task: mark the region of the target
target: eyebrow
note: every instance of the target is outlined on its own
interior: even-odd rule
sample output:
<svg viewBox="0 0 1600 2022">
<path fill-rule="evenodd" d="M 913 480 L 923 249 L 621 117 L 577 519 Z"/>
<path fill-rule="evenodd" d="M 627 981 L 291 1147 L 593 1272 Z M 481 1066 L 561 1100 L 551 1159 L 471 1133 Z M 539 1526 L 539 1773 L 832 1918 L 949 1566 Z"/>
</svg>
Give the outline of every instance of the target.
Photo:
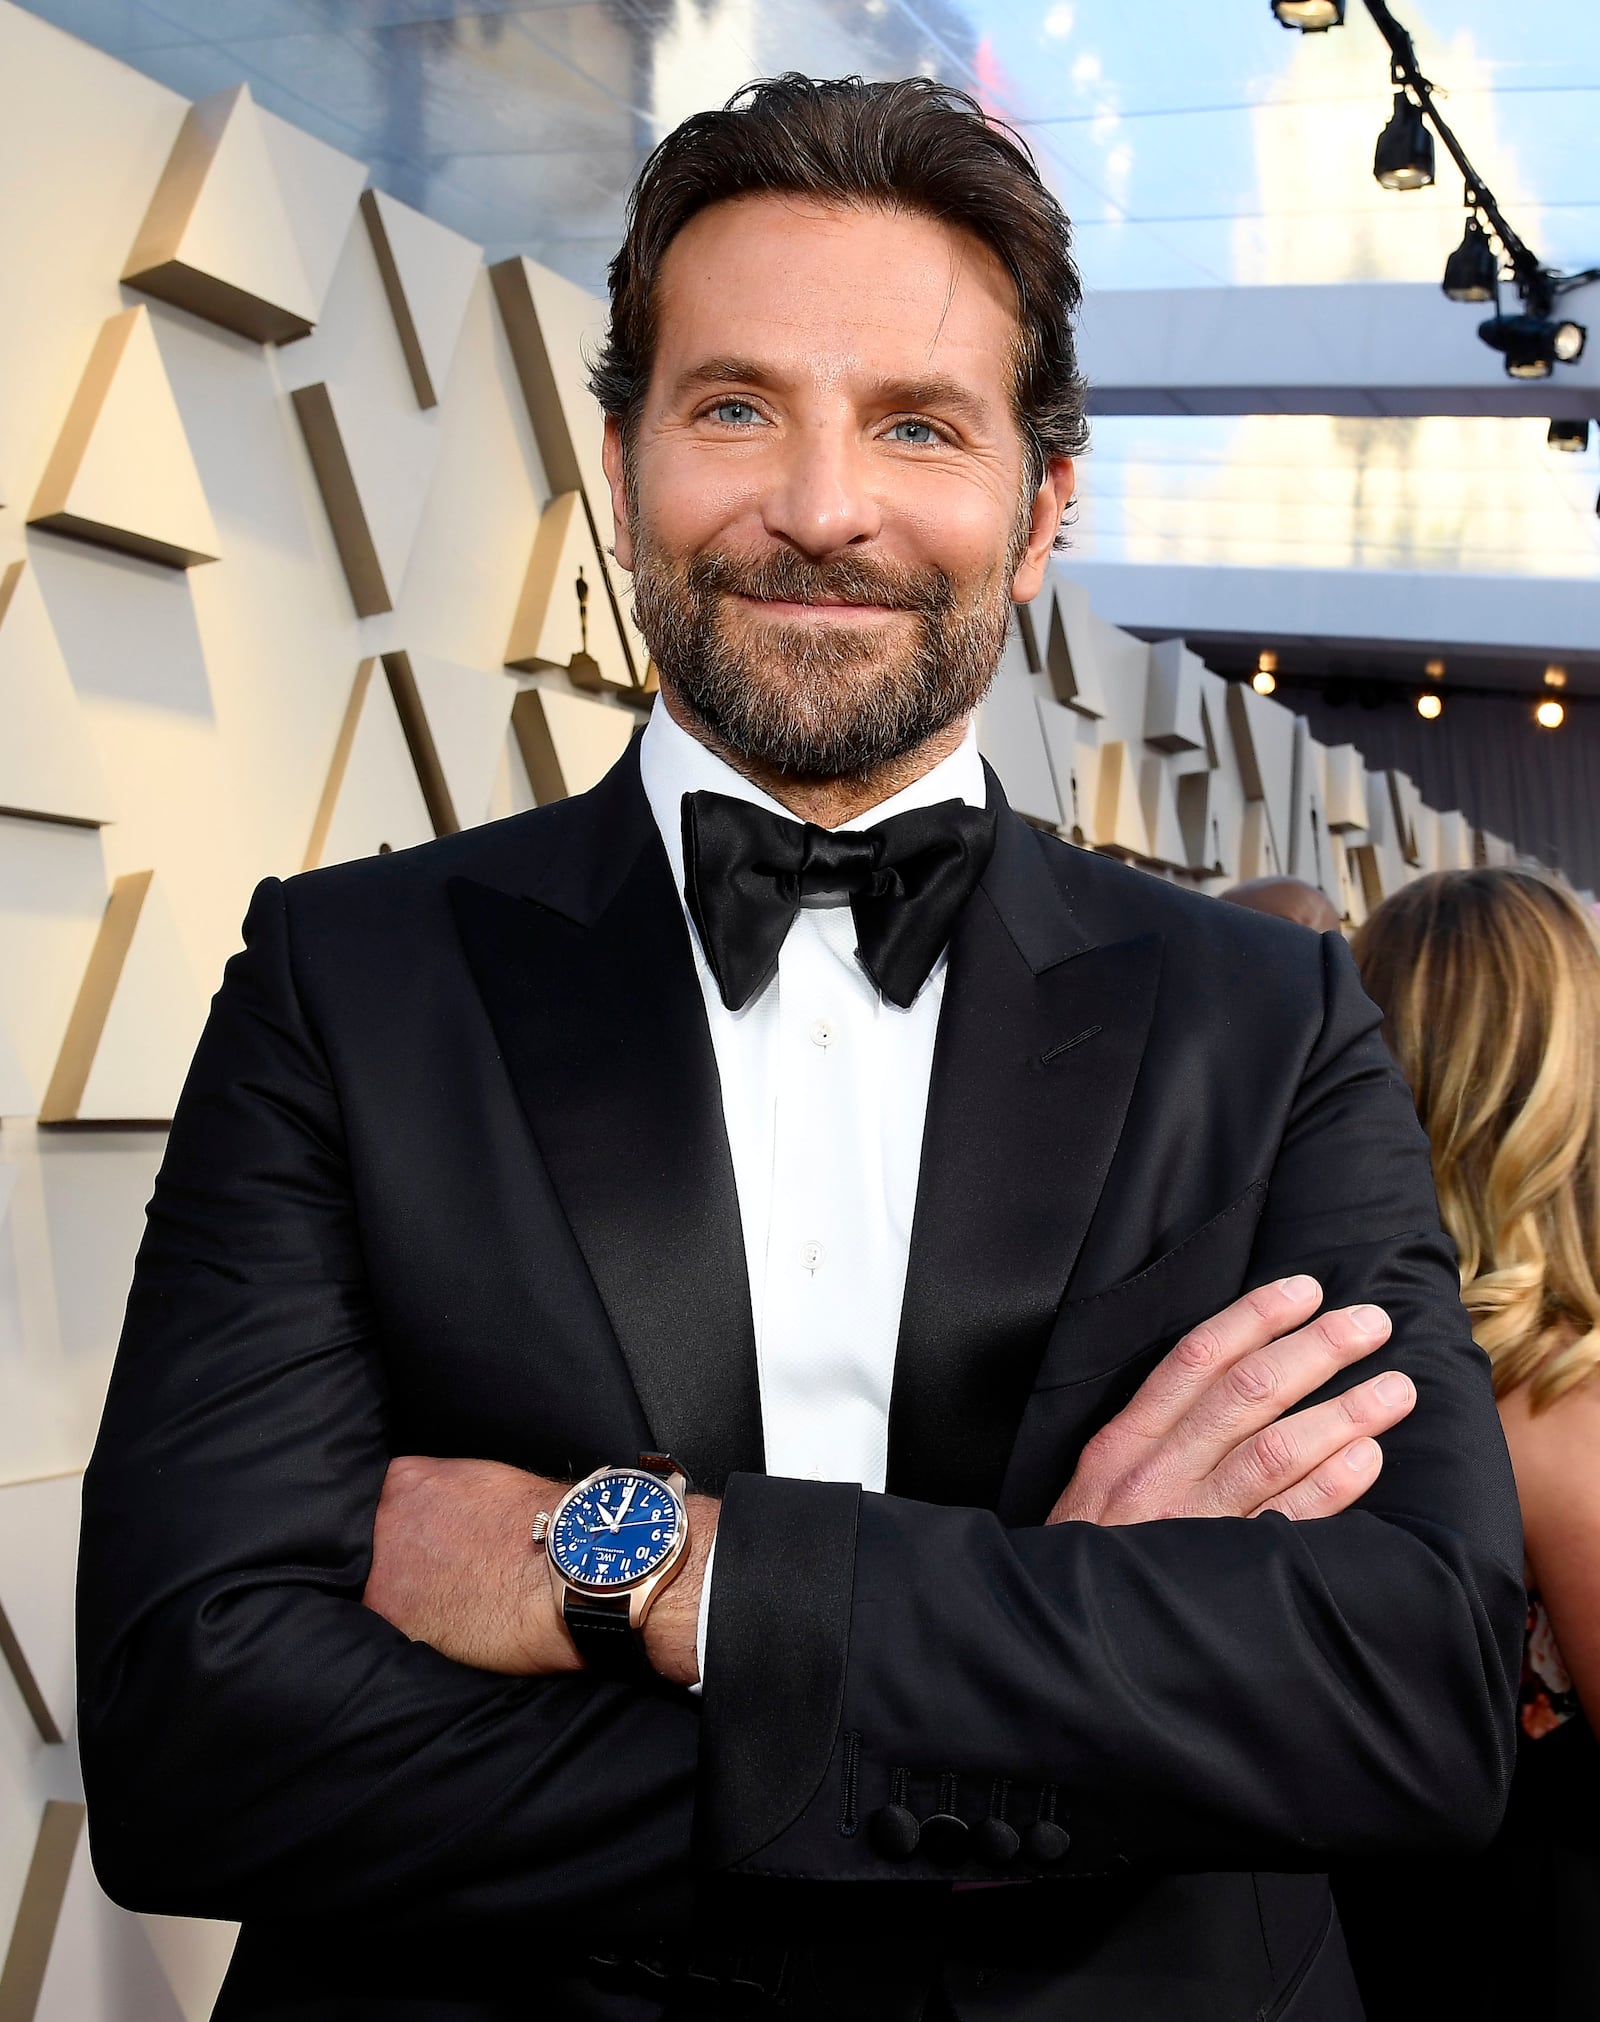
<svg viewBox="0 0 1600 2022">
<path fill-rule="evenodd" d="M 874 383 L 869 390 L 875 401 L 887 409 L 935 410 L 987 426 L 993 419 L 989 403 L 953 377 L 941 373 L 914 378 L 885 378 Z M 772 384 L 771 370 L 748 358 L 725 356 L 708 359 L 687 369 L 676 381 L 674 392 L 681 397 L 715 386 L 731 385 L 764 386 Z"/>
</svg>

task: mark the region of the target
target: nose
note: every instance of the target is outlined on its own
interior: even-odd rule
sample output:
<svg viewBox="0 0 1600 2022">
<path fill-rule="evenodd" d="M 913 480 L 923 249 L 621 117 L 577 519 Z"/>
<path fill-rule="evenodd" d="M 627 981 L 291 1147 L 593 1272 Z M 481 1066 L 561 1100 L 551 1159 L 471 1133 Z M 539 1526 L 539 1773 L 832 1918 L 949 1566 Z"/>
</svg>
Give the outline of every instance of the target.
<svg viewBox="0 0 1600 2022">
<path fill-rule="evenodd" d="M 786 434 L 779 462 L 763 501 L 763 520 L 768 536 L 818 560 L 843 548 L 872 540 L 882 528 L 882 513 L 870 482 L 869 464 L 853 425 L 842 418 L 816 418 Z"/>
</svg>

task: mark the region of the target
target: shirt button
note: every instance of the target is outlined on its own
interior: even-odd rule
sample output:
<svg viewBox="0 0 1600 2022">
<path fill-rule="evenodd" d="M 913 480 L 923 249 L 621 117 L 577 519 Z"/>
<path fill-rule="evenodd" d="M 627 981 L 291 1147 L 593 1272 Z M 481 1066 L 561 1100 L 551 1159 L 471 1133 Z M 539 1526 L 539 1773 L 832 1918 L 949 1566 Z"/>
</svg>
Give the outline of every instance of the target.
<svg viewBox="0 0 1600 2022">
<path fill-rule="evenodd" d="M 809 1272 L 814 1272 L 822 1263 L 825 1255 L 824 1246 L 815 1240 L 803 1243 L 800 1248 L 799 1256 L 802 1267 Z"/>
<path fill-rule="evenodd" d="M 827 1048 L 833 1041 L 835 1034 L 833 1025 L 827 1019 L 818 1019 L 810 1026 L 810 1036 L 814 1044 L 821 1048 Z"/>
</svg>

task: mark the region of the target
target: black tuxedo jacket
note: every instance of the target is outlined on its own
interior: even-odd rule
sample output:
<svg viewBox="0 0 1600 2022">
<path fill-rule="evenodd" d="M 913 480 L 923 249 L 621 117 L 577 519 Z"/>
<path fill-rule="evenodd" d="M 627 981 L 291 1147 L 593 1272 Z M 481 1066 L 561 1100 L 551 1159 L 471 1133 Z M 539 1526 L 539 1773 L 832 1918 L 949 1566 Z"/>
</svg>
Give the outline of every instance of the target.
<svg viewBox="0 0 1600 2022">
<path fill-rule="evenodd" d="M 1322 1872 L 1334 1857 L 1478 1843 L 1494 1830 L 1508 1774 L 1523 1598 L 1517 1508 L 1484 1360 L 1469 1338 L 1418 1126 L 1342 943 L 1192 894 L 1034 832 L 1002 805 L 993 862 L 955 932 L 933 1073 L 892 1403 L 887 1492 L 766 1477 L 744 1250 L 713 1054 L 680 903 L 630 754 L 593 793 L 418 849 L 260 886 L 194 1062 L 152 1205 L 86 1497 L 80 1589 L 81 1733 L 93 1859 L 111 1895 L 141 1909 L 245 1920 L 219 2017 L 441 2021 L 719 2014 L 772 1999 L 790 2013 L 1009 2022 L 1344 2022 L 1358 2014 Z M 648 1448 L 671 1452 L 723 1500 L 704 1697 L 580 1678 L 517 1681 L 458 1666 L 360 1607 L 381 1478 L 397 1452 L 488 1457 L 565 1478 Z M 1257 1282 L 1305 1269 L 1334 1302 L 1381 1301 L 1420 1397 L 1362 1505 L 1337 1519 L 1042 1525 L 1081 1448 L 1185 1328 Z M 900 1862 L 876 1850 L 868 1819 L 898 1788 L 912 1812 L 1066 1827 L 1066 1857 L 993 1870 L 936 1831 Z"/>
</svg>

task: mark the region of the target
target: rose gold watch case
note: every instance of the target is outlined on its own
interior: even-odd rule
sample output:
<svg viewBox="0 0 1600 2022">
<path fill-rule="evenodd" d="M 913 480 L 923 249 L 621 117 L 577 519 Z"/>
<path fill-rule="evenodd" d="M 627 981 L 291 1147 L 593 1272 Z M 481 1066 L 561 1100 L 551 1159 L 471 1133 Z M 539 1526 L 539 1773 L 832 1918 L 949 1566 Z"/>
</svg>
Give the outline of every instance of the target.
<svg viewBox="0 0 1600 2022">
<path fill-rule="evenodd" d="M 661 1591 L 680 1570 L 688 1546 L 689 1520 L 686 1495 L 688 1481 L 681 1471 L 662 1477 L 631 1463 L 614 1463 L 600 1467 L 570 1488 L 550 1513 L 544 1544 L 552 1574 L 564 1596 L 569 1593 L 586 1600 L 628 1597 L 630 1629 L 640 1630 Z M 558 1520 L 569 1503 L 604 1477 L 630 1473 L 666 1486 L 678 1507 L 674 1538 L 662 1562 L 637 1579 L 590 1587 L 574 1581 L 562 1569 L 554 1553 L 554 1538 Z"/>
</svg>

